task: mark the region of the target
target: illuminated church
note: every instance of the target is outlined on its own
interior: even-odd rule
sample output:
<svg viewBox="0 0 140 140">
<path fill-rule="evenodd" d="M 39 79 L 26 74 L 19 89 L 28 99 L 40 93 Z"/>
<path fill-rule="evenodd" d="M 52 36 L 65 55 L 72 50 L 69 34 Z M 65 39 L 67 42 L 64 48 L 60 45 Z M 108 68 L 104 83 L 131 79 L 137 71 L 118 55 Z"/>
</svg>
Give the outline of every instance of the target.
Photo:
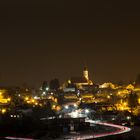
<svg viewBox="0 0 140 140">
<path fill-rule="evenodd" d="M 91 85 L 93 85 L 93 82 L 89 79 L 89 75 L 87 67 L 84 67 L 83 74 L 81 77 L 72 77 L 68 82 L 74 85 L 75 85 L 80 88 L 80 87 L 84 86 L 88 85 L 86 86 Z"/>
</svg>

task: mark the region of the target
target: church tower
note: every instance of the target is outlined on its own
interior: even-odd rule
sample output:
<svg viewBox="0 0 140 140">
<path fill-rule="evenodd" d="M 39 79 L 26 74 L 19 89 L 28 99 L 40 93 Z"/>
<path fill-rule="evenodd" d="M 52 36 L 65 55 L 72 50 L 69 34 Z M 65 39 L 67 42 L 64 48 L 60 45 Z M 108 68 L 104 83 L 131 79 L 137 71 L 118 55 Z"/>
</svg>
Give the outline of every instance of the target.
<svg viewBox="0 0 140 140">
<path fill-rule="evenodd" d="M 83 77 L 87 79 L 85 80 L 89 80 L 88 70 L 87 67 L 84 67 L 83 73 Z"/>
</svg>

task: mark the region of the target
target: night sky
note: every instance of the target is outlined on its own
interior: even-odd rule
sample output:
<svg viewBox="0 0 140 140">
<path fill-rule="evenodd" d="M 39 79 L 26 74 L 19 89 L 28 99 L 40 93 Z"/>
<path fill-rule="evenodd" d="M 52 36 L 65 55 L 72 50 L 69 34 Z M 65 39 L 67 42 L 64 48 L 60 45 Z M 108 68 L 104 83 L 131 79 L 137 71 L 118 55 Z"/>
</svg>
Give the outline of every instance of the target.
<svg viewBox="0 0 140 140">
<path fill-rule="evenodd" d="M 34 1 L 26 3 L 27 2 L 19 3 L 1 3 L 0 6 L 0 85 L 21 85 L 24 83 L 34 87 L 39 87 L 42 83 L 45 80 L 49 81 L 54 78 L 59 78 L 61 83 L 73 76 L 78 76 L 82 75 L 83 66 L 87 65 L 89 70 L 90 78 L 96 83 L 101 83 L 111 81 L 117 82 L 118 81 L 125 81 L 134 80 L 139 72 L 140 74 L 140 11 L 139 4 L 135 2 L 124 1 L 90 0 L 79 1 L 73 0 L 69 1 L 65 0 L 48 0 L 48 2 L 42 3 L 38 1 L 38 3 Z"/>
</svg>

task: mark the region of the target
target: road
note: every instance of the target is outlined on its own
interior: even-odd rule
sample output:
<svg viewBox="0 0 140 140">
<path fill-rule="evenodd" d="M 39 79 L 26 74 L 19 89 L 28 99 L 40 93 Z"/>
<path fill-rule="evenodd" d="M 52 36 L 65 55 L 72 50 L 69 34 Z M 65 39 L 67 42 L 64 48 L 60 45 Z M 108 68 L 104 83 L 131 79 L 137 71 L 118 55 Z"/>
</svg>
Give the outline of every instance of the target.
<svg viewBox="0 0 140 140">
<path fill-rule="evenodd" d="M 88 123 L 95 125 L 99 125 L 106 128 L 109 128 L 108 131 L 104 129 L 102 129 L 104 130 L 99 132 L 101 133 L 97 132 L 97 134 L 95 131 L 91 132 L 90 130 L 90 132 L 80 133 L 73 132 L 68 135 L 62 137 L 58 139 L 55 140 L 67 140 L 65 139 L 70 140 L 86 140 L 95 138 L 99 138 L 104 137 L 116 135 L 126 133 L 131 131 L 131 128 L 130 128 L 123 126 L 113 124 L 109 123 L 101 122 L 100 121 L 86 120 L 86 122 L 90 122 Z M 32 140 L 30 139 L 22 138 L 10 137 L 6 137 L 6 139 L 13 140 L 11 139 L 22 140 Z M 46 140 L 45 136 L 44 138 L 41 138 L 41 140 Z"/>
<path fill-rule="evenodd" d="M 99 125 L 102 130 L 97 132 L 95 131 L 94 130 L 89 132 L 90 131 L 81 132 L 83 133 L 71 132 L 70 134 L 60 137 L 62 138 L 55 139 L 56 140 L 86 140 L 96 138 L 100 138 L 110 136 L 121 134 L 126 133 L 131 131 L 131 128 L 130 128 L 123 126 L 113 124 L 102 122 L 90 120 L 86 120 L 86 122 L 90 122 L 88 123 L 95 125 Z M 44 138 L 40 139 L 42 140 L 46 140 L 45 136 Z M 53 140 L 53 139 L 49 139 L 49 140 Z"/>
</svg>

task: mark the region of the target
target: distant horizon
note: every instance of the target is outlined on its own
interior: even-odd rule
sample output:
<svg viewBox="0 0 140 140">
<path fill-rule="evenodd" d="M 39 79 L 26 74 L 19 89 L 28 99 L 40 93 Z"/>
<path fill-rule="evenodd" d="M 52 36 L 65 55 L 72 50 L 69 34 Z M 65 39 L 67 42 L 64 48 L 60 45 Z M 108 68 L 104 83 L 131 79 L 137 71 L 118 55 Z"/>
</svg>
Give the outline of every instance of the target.
<svg viewBox="0 0 140 140">
<path fill-rule="evenodd" d="M 67 80 L 62 81 L 59 77 L 56 77 L 52 79 L 48 80 L 46 79 L 42 80 L 42 82 L 41 81 L 39 86 L 39 84 L 32 85 L 34 84 L 29 84 L 31 83 L 27 81 L 26 83 L 26 81 L 22 83 L 8 84 L 4 83 L 0 83 L 0 87 L 24 87 L 28 86 L 26 87 L 39 88 L 42 84 L 43 82 L 43 81 L 47 81 L 48 83 L 49 84 L 51 80 L 55 79 L 55 78 L 58 79 L 60 83 L 61 86 L 64 82 L 66 82 L 67 81 L 72 77 L 79 77 L 83 75 L 75 75 L 73 76 L 71 76 L 71 77 L 66 79 Z M 136 77 L 135 80 L 130 79 L 132 80 L 124 80 L 126 79 L 122 80 L 123 79 L 119 80 L 115 81 L 116 80 L 112 81 L 111 80 L 109 81 L 99 81 L 101 82 L 95 81 L 89 76 L 89 79 L 93 81 L 94 84 L 99 84 L 100 85 L 104 83 L 110 83 L 117 84 L 121 83 L 128 84 L 136 81 Z"/>
</svg>

